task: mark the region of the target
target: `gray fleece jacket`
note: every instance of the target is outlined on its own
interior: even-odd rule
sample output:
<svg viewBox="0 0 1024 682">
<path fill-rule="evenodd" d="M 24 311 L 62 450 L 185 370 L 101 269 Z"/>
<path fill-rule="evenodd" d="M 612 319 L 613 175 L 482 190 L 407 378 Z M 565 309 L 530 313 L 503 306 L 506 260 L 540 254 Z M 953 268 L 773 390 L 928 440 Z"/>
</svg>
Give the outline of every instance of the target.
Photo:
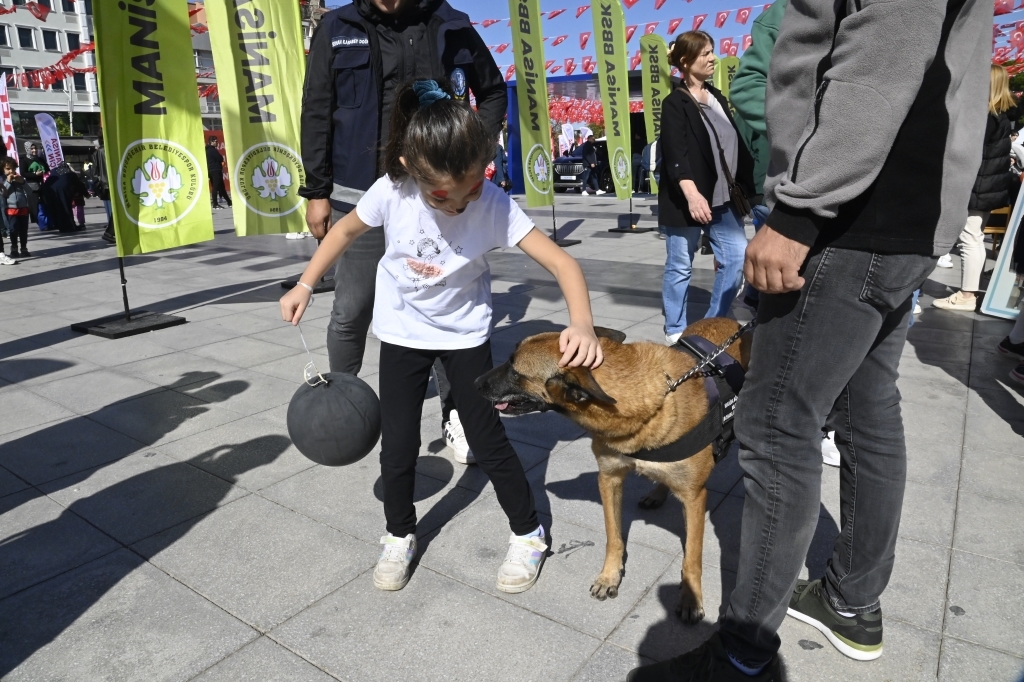
<svg viewBox="0 0 1024 682">
<path fill-rule="evenodd" d="M 946 254 L 966 222 L 968 201 L 981 159 L 989 85 L 991 2 L 974 0 L 791 0 L 781 25 L 770 68 L 765 112 L 772 153 L 765 187 L 770 213 L 766 224 L 803 244 L 892 253 Z"/>
</svg>

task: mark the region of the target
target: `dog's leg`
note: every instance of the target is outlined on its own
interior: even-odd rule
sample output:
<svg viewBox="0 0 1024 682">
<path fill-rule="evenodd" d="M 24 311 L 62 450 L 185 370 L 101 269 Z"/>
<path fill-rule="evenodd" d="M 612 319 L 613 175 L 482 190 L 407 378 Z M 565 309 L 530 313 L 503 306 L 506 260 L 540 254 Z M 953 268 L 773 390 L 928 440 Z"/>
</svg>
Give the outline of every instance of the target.
<svg viewBox="0 0 1024 682">
<path fill-rule="evenodd" d="M 628 469 L 623 468 L 610 471 L 599 470 L 598 481 L 602 503 L 607 537 L 605 562 L 601 572 L 591 587 L 591 596 L 599 600 L 604 600 L 609 597 L 613 598 L 617 596 L 624 568 L 623 560 L 624 544 L 622 537 L 621 518 L 623 486 Z"/>
<path fill-rule="evenodd" d="M 662 483 L 658 483 L 654 488 L 639 500 L 638 506 L 643 509 L 658 509 L 665 501 L 669 493 L 669 487 Z"/>
<path fill-rule="evenodd" d="M 689 487 L 680 495 L 684 510 L 686 533 L 685 553 L 682 566 L 680 596 L 676 611 L 680 618 L 688 624 L 698 624 L 704 617 L 702 586 L 702 558 L 707 492 L 702 484 L 695 488 Z"/>
</svg>

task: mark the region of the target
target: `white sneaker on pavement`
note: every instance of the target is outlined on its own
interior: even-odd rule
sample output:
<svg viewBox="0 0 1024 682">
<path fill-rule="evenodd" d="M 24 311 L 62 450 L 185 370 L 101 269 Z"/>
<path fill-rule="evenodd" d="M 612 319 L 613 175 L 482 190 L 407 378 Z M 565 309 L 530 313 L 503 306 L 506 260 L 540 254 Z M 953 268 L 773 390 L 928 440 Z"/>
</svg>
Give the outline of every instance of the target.
<svg viewBox="0 0 1024 682">
<path fill-rule="evenodd" d="M 512 594 L 524 592 L 532 587 L 538 578 L 540 568 L 546 555 L 548 547 L 543 537 L 529 536 L 519 536 L 512 534 L 509 540 L 509 547 L 505 559 L 499 569 L 496 584 L 497 589 L 503 592 Z"/>
<path fill-rule="evenodd" d="M 945 254 L 939 258 L 936 265 L 941 268 L 952 268 L 953 266 L 952 258 L 950 254 Z"/>
<path fill-rule="evenodd" d="M 11 258 L 4 253 L 0 252 L 0 265 L 12 265 L 17 264 L 17 261 Z"/>
<path fill-rule="evenodd" d="M 606 191 L 600 189 L 596 191 L 596 195 L 601 195 L 606 194 Z"/>
<path fill-rule="evenodd" d="M 823 433 L 821 446 L 823 463 L 829 466 L 836 467 L 840 466 L 840 452 L 835 444 L 834 438 L 835 431 Z"/>
<path fill-rule="evenodd" d="M 464 464 L 474 464 L 476 460 L 469 446 L 465 436 L 464 429 L 457 411 L 453 409 L 450 413 L 449 420 L 443 427 L 443 435 L 447 445 L 453 451 L 456 461 Z"/>
<path fill-rule="evenodd" d="M 667 346 L 673 346 L 677 344 L 682 335 L 682 331 L 674 334 L 667 334 L 666 332 L 665 338 Z"/>
<path fill-rule="evenodd" d="M 966 297 L 961 290 L 947 297 L 933 301 L 932 305 L 937 308 L 949 310 L 972 312 L 976 311 L 977 301 L 977 296 Z"/>
<path fill-rule="evenodd" d="M 303 239 L 308 235 L 304 231 L 299 233 L 286 233 L 286 239 L 291 240 L 298 240 Z"/>
<path fill-rule="evenodd" d="M 373 573 L 374 584 L 378 589 L 390 591 L 400 590 L 408 583 L 410 575 L 409 567 L 417 551 L 417 542 L 414 533 L 403 538 L 395 537 L 389 533 L 382 537 L 380 542 L 383 546 L 381 554 Z"/>
</svg>

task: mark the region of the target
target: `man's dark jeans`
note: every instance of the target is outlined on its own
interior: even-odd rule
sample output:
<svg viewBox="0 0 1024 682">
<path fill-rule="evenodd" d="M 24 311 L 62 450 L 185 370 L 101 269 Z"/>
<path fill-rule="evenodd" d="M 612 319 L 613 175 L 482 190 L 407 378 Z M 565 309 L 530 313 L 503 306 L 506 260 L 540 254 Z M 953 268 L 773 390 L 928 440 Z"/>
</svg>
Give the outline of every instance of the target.
<svg viewBox="0 0 1024 682">
<path fill-rule="evenodd" d="M 722 639 L 730 653 L 743 664 L 757 666 L 771 660 L 781 644 L 777 634 L 816 527 L 820 507 L 821 433 L 827 420 L 841 454 L 840 530 L 825 575 L 825 591 L 833 607 L 850 613 L 875 610 L 892 572 L 905 483 L 906 454 L 896 378 L 911 309 L 910 297 L 932 270 L 937 259 L 921 255 L 892 255 L 828 248 L 811 255 L 804 270 L 805 284 L 800 292 L 761 296 L 749 370 L 739 403 L 735 424 L 745 488 L 737 581 L 721 624 Z"/>
</svg>

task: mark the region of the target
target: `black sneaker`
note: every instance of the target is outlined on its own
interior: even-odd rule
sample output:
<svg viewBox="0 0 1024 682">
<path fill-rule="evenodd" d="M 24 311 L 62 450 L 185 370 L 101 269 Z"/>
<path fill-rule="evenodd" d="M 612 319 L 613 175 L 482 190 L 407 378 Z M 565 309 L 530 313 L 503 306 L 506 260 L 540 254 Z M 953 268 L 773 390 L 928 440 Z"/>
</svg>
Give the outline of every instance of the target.
<svg viewBox="0 0 1024 682">
<path fill-rule="evenodd" d="M 1024 343 L 1015 344 L 1010 341 L 1009 337 L 1005 337 L 997 346 L 997 350 L 1002 354 L 1024 360 Z"/>
<path fill-rule="evenodd" d="M 749 676 L 742 672 L 731 663 L 717 632 L 704 643 L 690 652 L 669 660 L 636 668 L 627 675 L 627 682 L 783 682 L 780 676 L 777 656 L 757 675 Z"/>
<path fill-rule="evenodd" d="M 787 614 L 818 629 L 841 653 L 853 659 L 863 661 L 875 660 L 881 656 L 883 648 L 883 634 L 881 609 L 868 613 L 844 617 L 834 611 L 823 594 L 821 581 L 813 581 L 799 580 L 792 595 Z"/>
<path fill-rule="evenodd" d="M 28 251 L 28 250 L 23 247 L 20 252 L 20 257 L 25 258 L 31 257 L 31 255 Z"/>
<path fill-rule="evenodd" d="M 1014 380 L 1019 383 L 1024 384 L 1024 362 L 1010 372 L 1010 377 Z"/>
<path fill-rule="evenodd" d="M 12 247 L 10 251 L 9 257 L 13 259 L 19 258 L 19 254 L 17 249 L 13 247 Z"/>
</svg>

